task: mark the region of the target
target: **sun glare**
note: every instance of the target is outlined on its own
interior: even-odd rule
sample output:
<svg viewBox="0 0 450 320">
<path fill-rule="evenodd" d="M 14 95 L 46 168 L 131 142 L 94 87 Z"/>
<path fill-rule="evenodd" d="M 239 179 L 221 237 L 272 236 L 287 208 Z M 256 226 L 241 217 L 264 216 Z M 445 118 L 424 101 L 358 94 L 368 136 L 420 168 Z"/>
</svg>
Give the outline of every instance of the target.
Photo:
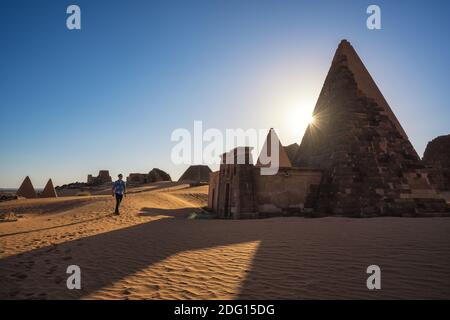
<svg viewBox="0 0 450 320">
<path fill-rule="evenodd" d="M 297 107 L 292 109 L 287 116 L 288 120 L 290 124 L 289 125 L 295 134 L 303 134 L 306 129 L 307 126 L 314 123 L 315 120 L 312 114 L 312 107 L 308 107 L 304 106 L 305 107 Z"/>
</svg>

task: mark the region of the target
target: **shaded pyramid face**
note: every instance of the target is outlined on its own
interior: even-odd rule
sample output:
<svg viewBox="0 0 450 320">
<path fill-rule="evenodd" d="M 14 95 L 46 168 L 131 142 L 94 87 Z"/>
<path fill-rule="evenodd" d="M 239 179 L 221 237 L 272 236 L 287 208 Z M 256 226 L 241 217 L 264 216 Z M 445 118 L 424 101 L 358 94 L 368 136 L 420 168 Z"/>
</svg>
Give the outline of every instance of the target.
<svg viewBox="0 0 450 320">
<path fill-rule="evenodd" d="M 23 197 L 26 198 L 35 198 L 38 196 L 37 195 L 29 177 L 27 176 L 22 183 L 20 187 L 17 192 L 17 196 Z"/>
<path fill-rule="evenodd" d="M 414 198 L 433 197 L 433 192 L 426 178 L 426 174 L 420 172 L 423 167 L 417 154 L 400 124 L 370 75 L 350 43 L 344 40 L 340 44 L 333 59 L 332 63 L 313 113 L 314 122 L 308 126 L 294 161 L 295 166 L 310 166 L 323 169 L 324 173 L 318 204 L 323 210 L 338 213 L 384 213 L 394 208 L 398 202 L 405 202 L 405 209 L 415 211 Z"/>
<path fill-rule="evenodd" d="M 41 198 L 52 198 L 57 197 L 56 191 L 55 190 L 51 179 L 49 179 L 44 189 L 40 195 Z"/>
</svg>

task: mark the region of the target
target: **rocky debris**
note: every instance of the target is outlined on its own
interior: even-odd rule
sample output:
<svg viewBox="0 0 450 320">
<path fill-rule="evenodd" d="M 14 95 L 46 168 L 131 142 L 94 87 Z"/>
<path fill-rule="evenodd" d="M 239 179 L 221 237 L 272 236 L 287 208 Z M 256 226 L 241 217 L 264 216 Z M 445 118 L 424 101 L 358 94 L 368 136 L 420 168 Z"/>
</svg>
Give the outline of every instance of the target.
<svg viewBox="0 0 450 320">
<path fill-rule="evenodd" d="M 10 213 L 6 213 L 0 214 L 0 222 L 13 222 L 18 220 L 18 216 L 14 213 L 12 212 L 8 212 Z"/>
<path fill-rule="evenodd" d="M 18 199 L 18 196 L 12 193 L 1 193 L 0 196 L 0 202 L 5 201 L 15 200 Z"/>
<path fill-rule="evenodd" d="M 87 183 L 79 182 L 75 182 L 73 183 L 65 184 L 61 186 L 56 186 L 55 188 L 56 190 L 67 189 L 80 189 L 86 187 L 87 187 Z"/>
</svg>

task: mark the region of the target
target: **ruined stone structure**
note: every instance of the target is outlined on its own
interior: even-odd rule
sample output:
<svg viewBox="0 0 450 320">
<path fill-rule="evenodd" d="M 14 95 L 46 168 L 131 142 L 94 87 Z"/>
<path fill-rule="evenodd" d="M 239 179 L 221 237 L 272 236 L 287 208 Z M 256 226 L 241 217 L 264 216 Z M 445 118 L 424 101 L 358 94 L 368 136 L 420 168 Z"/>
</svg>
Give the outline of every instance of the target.
<svg viewBox="0 0 450 320">
<path fill-rule="evenodd" d="M 24 180 L 16 193 L 16 195 L 21 197 L 28 198 L 35 198 L 38 196 L 37 195 L 30 179 L 28 175 Z"/>
<path fill-rule="evenodd" d="M 43 190 L 40 194 L 39 197 L 42 198 L 53 198 L 57 197 L 57 194 L 53 185 L 52 180 L 53 179 L 49 179 Z"/>
<path fill-rule="evenodd" d="M 126 183 L 137 184 L 142 184 L 158 182 L 163 181 L 171 181 L 171 179 L 170 175 L 165 172 L 164 171 L 157 168 L 153 168 L 148 174 L 134 173 L 130 173 L 126 180 L 128 182 Z"/>
<path fill-rule="evenodd" d="M 98 175 L 99 176 L 95 177 L 90 174 L 88 175 L 87 180 L 87 184 L 90 185 L 99 185 L 107 183 L 112 183 L 112 179 L 110 175 L 108 170 L 100 170 Z"/>
<path fill-rule="evenodd" d="M 253 166 L 250 158 L 247 164 L 227 164 L 222 156 L 221 170 L 210 175 L 209 207 L 221 217 L 239 218 L 256 216 L 311 213 L 330 215 L 365 216 L 416 214 L 430 212 L 449 212 L 449 207 L 430 184 L 428 172 L 410 142 L 405 132 L 356 52 L 348 41 L 343 40 L 337 49 L 313 113 L 314 121 L 309 125 L 293 160 L 286 153 L 285 148 L 280 148 L 280 171 L 275 175 L 261 176 L 259 162 Z M 248 147 L 231 150 L 235 154 L 251 154 Z"/>
<path fill-rule="evenodd" d="M 148 177 L 148 181 L 151 182 L 167 181 L 171 181 L 171 178 L 169 174 L 162 170 L 157 168 L 154 168 L 149 172 Z"/>
<path fill-rule="evenodd" d="M 126 182 L 132 184 L 144 184 L 148 183 L 148 174 L 136 173 L 130 173 L 128 177 L 126 178 Z"/>
<path fill-rule="evenodd" d="M 209 179 L 209 174 L 211 173 L 211 169 L 208 166 L 204 165 L 192 165 L 185 171 L 179 179 L 178 182 L 188 183 L 191 184 L 195 184 L 208 183 Z"/>
<path fill-rule="evenodd" d="M 255 166 L 252 162 L 251 147 L 238 147 L 223 155 L 219 171 L 210 174 L 208 206 L 222 218 L 232 218 L 236 219 L 278 215 L 289 215 L 311 212 L 314 204 L 314 200 L 317 195 L 317 189 L 320 183 L 322 174 L 320 170 L 309 168 L 296 168 L 292 166 L 284 149 L 280 144 L 278 159 L 280 159 L 278 172 L 274 175 L 262 175 L 260 170 L 268 165 L 261 164 L 260 156 Z M 269 139 L 274 138 L 279 144 L 275 131 L 271 129 L 261 152 L 271 156 Z M 237 162 L 239 157 L 245 161 Z"/>
<path fill-rule="evenodd" d="M 423 162 L 427 167 L 429 179 L 431 183 L 437 190 L 442 191 L 450 191 L 450 135 L 440 136 L 434 139 L 428 143 L 423 156 Z"/>
</svg>

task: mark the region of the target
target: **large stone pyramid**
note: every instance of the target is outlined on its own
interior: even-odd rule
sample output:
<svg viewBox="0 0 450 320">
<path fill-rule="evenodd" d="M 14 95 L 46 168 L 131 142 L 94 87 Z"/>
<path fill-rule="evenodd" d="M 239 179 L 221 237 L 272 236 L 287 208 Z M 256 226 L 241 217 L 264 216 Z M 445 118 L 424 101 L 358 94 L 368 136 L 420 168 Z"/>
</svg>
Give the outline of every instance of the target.
<svg viewBox="0 0 450 320">
<path fill-rule="evenodd" d="M 43 190 L 40 195 L 41 198 L 52 198 L 57 197 L 56 191 L 55 190 L 51 179 L 49 179 Z"/>
<path fill-rule="evenodd" d="M 315 210 L 335 214 L 376 215 L 414 213 L 421 211 L 444 211 L 448 209 L 444 201 L 439 199 L 429 183 L 426 173 L 417 154 L 400 124 L 372 78 L 348 40 L 343 40 L 337 49 L 313 113 L 314 122 L 308 126 L 293 165 L 322 168 L 324 173 Z"/>
<path fill-rule="evenodd" d="M 37 195 L 30 179 L 29 176 L 27 176 L 22 183 L 16 194 L 21 197 L 28 198 L 35 198 L 38 196 Z"/>
</svg>

